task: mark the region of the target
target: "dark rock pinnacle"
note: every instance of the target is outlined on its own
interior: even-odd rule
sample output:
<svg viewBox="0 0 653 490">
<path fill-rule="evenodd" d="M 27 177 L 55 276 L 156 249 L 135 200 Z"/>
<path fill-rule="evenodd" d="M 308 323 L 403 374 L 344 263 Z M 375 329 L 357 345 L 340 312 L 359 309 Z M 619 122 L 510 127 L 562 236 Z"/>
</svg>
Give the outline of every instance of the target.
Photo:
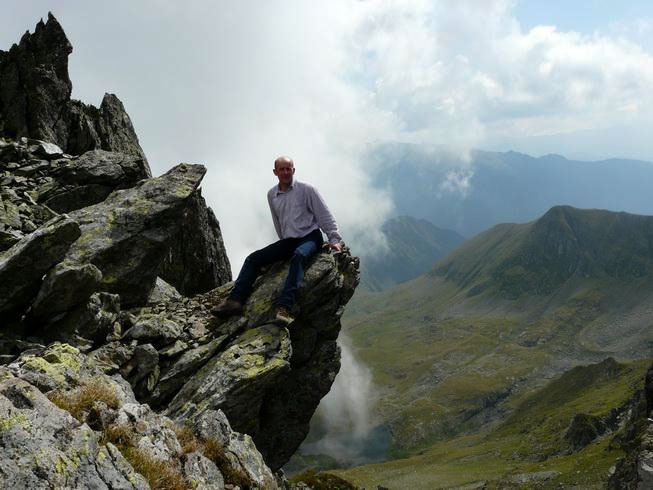
<svg viewBox="0 0 653 490">
<path fill-rule="evenodd" d="M 0 51 L 0 134 L 15 139 L 27 137 L 54 143 L 68 153 L 76 155 L 95 149 L 116 151 L 144 159 L 147 176 L 152 175 L 130 119 L 121 101 L 114 94 L 105 94 L 99 109 L 76 100 L 71 100 L 72 84 L 68 72 L 68 57 L 73 49 L 58 21 L 50 12 L 47 22 L 39 21 L 33 33 L 25 32 L 18 45 L 14 44 L 8 52 Z"/>
</svg>

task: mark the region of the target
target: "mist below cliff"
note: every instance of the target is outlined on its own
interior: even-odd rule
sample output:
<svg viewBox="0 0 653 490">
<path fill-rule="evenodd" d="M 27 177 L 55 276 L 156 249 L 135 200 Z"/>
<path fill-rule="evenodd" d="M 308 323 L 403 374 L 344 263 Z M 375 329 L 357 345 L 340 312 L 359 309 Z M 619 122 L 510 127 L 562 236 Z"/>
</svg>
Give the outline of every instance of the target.
<svg viewBox="0 0 653 490">
<path fill-rule="evenodd" d="M 349 338 L 341 334 L 339 342 L 342 352 L 340 371 L 330 391 L 322 400 L 311 421 L 311 429 L 309 435 L 297 452 L 294 463 L 287 471 L 292 473 L 311 468 L 325 469 L 330 466 L 348 467 L 375 462 L 385 461 L 390 441 L 390 434 L 387 428 L 382 425 L 372 409 L 377 395 L 370 370 L 357 360 Z"/>
</svg>

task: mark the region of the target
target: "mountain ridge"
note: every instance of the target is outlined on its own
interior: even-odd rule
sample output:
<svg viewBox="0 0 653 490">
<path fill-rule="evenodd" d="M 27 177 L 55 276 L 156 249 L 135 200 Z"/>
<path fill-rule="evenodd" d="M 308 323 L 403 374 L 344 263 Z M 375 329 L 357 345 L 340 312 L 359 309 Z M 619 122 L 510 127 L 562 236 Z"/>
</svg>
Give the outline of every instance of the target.
<svg viewBox="0 0 653 490">
<path fill-rule="evenodd" d="M 490 229 L 467 242 L 435 266 L 429 274 L 433 276 L 441 276 L 467 288 L 472 280 L 498 281 L 500 290 L 509 297 L 515 298 L 524 293 L 548 294 L 574 276 L 587 277 L 629 277 L 636 278 L 650 276 L 653 257 L 653 217 L 622 212 L 616 213 L 605 210 L 581 210 L 568 206 L 554 206 L 539 219 L 526 224 L 502 224 Z M 468 290 L 468 295 L 481 294 L 486 284 L 477 283 Z M 464 255 L 476 253 L 476 260 L 473 264 L 459 263 Z M 490 257 L 493 253 L 495 260 L 480 264 L 480 259 Z"/>
<path fill-rule="evenodd" d="M 560 156 L 548 156 L 535 157 L 512 151 L 504 152 L 472 151 L 464 158 L 457 154 L 426 145 L 389 143 L 375 146 L 369 151 L 368 158 L 379 169 L 373 176 L 376 186 L 390 191 L 398 213 L 426 219 L 440 227 L 454 230 L 465 236 L 473 236 L 499 223 L 514 222 L 526 222 L 536 219 L 554 205 L 565 204 L 580 208 L 609 209 L 647 215 L 653 214 L 647 183 L 653 179 L 653 163 L 640 160 L 612 158 L 595 162 L 570 160 Z"/>
</svg>

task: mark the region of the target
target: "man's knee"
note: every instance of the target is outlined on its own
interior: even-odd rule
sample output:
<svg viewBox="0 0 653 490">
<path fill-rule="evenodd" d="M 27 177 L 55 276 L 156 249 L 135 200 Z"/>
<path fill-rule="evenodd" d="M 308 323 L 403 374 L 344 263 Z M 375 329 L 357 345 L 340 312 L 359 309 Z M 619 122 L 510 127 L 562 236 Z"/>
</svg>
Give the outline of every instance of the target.
<svg viewBox="0 0 653 490">
<path fill-rule="evenodd" d="M 245 262 L 246 263 L 252 266 L 258 267 L 261 266 L 261 252 L 262 251 L 258 250 L 254 252 L 253 252 L 246 257 Z"/>
<path fill-rule="evenodd" d="M 296 249 L 293 254 L 291 258 L 292 261 L 297 261 L 303 263 L 305 263 L 308 258 L 310 255 L 304 251 L 300 249 Z"/>
<path fill-rule="evenodd" d="M 292 260 L 299 261 L 305 263 L 316 251 L 312 248 L 304 247 L 299 247 L 293 252 Z"/>
</svg>

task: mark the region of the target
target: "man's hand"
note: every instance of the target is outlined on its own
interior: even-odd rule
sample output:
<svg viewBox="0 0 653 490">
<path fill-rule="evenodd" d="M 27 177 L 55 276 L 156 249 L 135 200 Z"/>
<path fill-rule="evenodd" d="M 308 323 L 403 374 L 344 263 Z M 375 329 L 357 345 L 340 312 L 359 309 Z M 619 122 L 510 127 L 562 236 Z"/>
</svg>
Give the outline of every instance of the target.
<svg viewBox="0 0 653 490">
<path fill-rule="evenodd" d="M 341 252 L 342 251 L 342 247 L 340 243 L 328 243 L 328 247 L 329 251 Z"/>
</svg>

